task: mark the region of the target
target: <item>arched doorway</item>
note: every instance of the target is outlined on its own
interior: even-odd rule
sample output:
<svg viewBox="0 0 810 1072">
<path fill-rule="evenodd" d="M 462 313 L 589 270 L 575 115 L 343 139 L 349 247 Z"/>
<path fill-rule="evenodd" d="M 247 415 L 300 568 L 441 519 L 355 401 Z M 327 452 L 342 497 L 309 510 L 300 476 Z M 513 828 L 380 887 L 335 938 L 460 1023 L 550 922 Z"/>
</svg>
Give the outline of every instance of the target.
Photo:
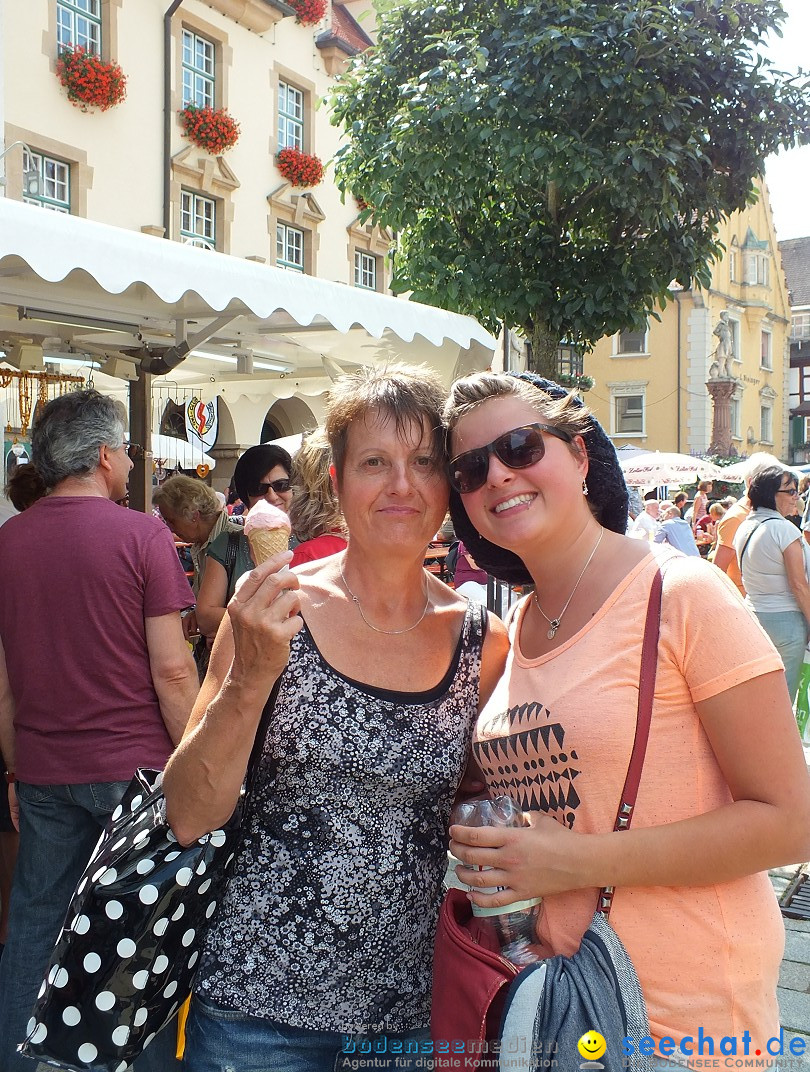
<svg viewBox="0 0 810 1072">
<path fill-rule="evenodd" d="M 262 443 L 281 438 L 301 432 L 309 431 L 317 427 L 318 422 L 309 406 L 299 398 L 295 397 L 277 400 L 266 413 L 263 423 L 260 438 Z"/>
</svg>

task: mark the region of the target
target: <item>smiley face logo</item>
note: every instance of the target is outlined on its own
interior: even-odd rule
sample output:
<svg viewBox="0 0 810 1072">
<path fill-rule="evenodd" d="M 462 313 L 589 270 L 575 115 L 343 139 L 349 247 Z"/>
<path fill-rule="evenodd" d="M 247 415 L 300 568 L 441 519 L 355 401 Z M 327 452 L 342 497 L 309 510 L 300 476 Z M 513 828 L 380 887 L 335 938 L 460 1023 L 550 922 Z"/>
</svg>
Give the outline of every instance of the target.
<svg viewBox="0 0 810 1072">
<path fill-rule="evenodd" d="M 606 1043 L 604 1037 L 599 1033 L 591 1029 L 578 1040 L 577 1048 L 581 1056 L 587 1060 L 592 1061 L 596 1061 L 603 1056 L 606 1050 Z"/>
</svg>

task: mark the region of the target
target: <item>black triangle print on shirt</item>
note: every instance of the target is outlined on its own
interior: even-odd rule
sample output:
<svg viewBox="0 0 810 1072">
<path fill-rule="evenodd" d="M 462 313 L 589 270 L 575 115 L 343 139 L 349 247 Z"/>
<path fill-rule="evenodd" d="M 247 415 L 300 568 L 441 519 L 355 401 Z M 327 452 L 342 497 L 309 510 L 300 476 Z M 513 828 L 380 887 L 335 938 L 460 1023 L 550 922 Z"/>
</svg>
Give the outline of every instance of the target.
<svg viewBox="0 0 810 1072">
<path fill-rule="evenodd" d="M 560 723 L 551 721 L 551 712 L 540 703 L 528 703 L 512 708 L 497 721 L 503 725 L 507 720 L 513 732 L 505 736 L 488 739 L 474 744 L 475 757 L 486 778 L 491 795 L 508 794 L 516 800 L 524 811 L 538 810 L 548 813 L 572 829 L 580 799 L 573 782 L 580 774 L 576 750 L 566 745 L 564 729 Z"/>
</svg>

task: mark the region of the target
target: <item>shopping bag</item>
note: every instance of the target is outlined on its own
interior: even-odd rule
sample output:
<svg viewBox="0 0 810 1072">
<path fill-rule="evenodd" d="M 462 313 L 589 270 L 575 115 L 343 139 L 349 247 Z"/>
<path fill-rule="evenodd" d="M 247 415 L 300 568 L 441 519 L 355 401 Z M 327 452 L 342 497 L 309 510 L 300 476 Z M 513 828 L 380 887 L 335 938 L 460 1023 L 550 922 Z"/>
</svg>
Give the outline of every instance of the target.
<svg viewBox="0 0 810 1072">
<path fill-rule="evenodd" d="M 801 738 L 805 739 L 807 732 L 808 721 L 810 721 L 810 646 L 805 652 L 799 680 L 796 703 L 796 718 Z"/>
<path fill-rule="evenodd" d="M 20 1051 L 28 1056 L 64 1069 L 124 1072 L 175 1014 L 190 993 L 207 926 L 221 898 L 240 835 L 241 807 L 225 826 L 184 847 L 177 842 L 167 823 L 159 773 L 140 769 L 133 780 L 93 854 L 71 902 Z"/>
</svg>

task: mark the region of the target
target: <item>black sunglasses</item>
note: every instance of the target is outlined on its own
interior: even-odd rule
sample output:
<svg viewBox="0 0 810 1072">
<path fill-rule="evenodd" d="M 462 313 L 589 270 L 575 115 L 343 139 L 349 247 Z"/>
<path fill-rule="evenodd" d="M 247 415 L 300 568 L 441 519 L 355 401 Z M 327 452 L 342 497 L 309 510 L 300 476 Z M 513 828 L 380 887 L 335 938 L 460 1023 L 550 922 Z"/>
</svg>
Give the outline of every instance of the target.
<svg viewBox="0 0 810 1072">
<path fill-rule="evenodd" d="M 271 482 L 263 483 L 258 484 L 257 494 L 264 497 L 271 488 L 277 495 L 290 491 L 291 483 L 290 478 L 282 478 Z"/>
<path fill-rule="evenodd" d="M 484 446 L 462 453 L 449 463 L 448 476 L 451 486 L 461 494 L 469 494 L 481 488 L 487 481 L 490 456 L 494 454 L 509 469 L 524 469 L 540 461 L 545 455 L 543 432 L 547 433 L 567 443 L 572 442 L 572 436 L 562 430 L 546 424 L 536 423 L 516 428 L 503 434 Z"/>
</svg>

